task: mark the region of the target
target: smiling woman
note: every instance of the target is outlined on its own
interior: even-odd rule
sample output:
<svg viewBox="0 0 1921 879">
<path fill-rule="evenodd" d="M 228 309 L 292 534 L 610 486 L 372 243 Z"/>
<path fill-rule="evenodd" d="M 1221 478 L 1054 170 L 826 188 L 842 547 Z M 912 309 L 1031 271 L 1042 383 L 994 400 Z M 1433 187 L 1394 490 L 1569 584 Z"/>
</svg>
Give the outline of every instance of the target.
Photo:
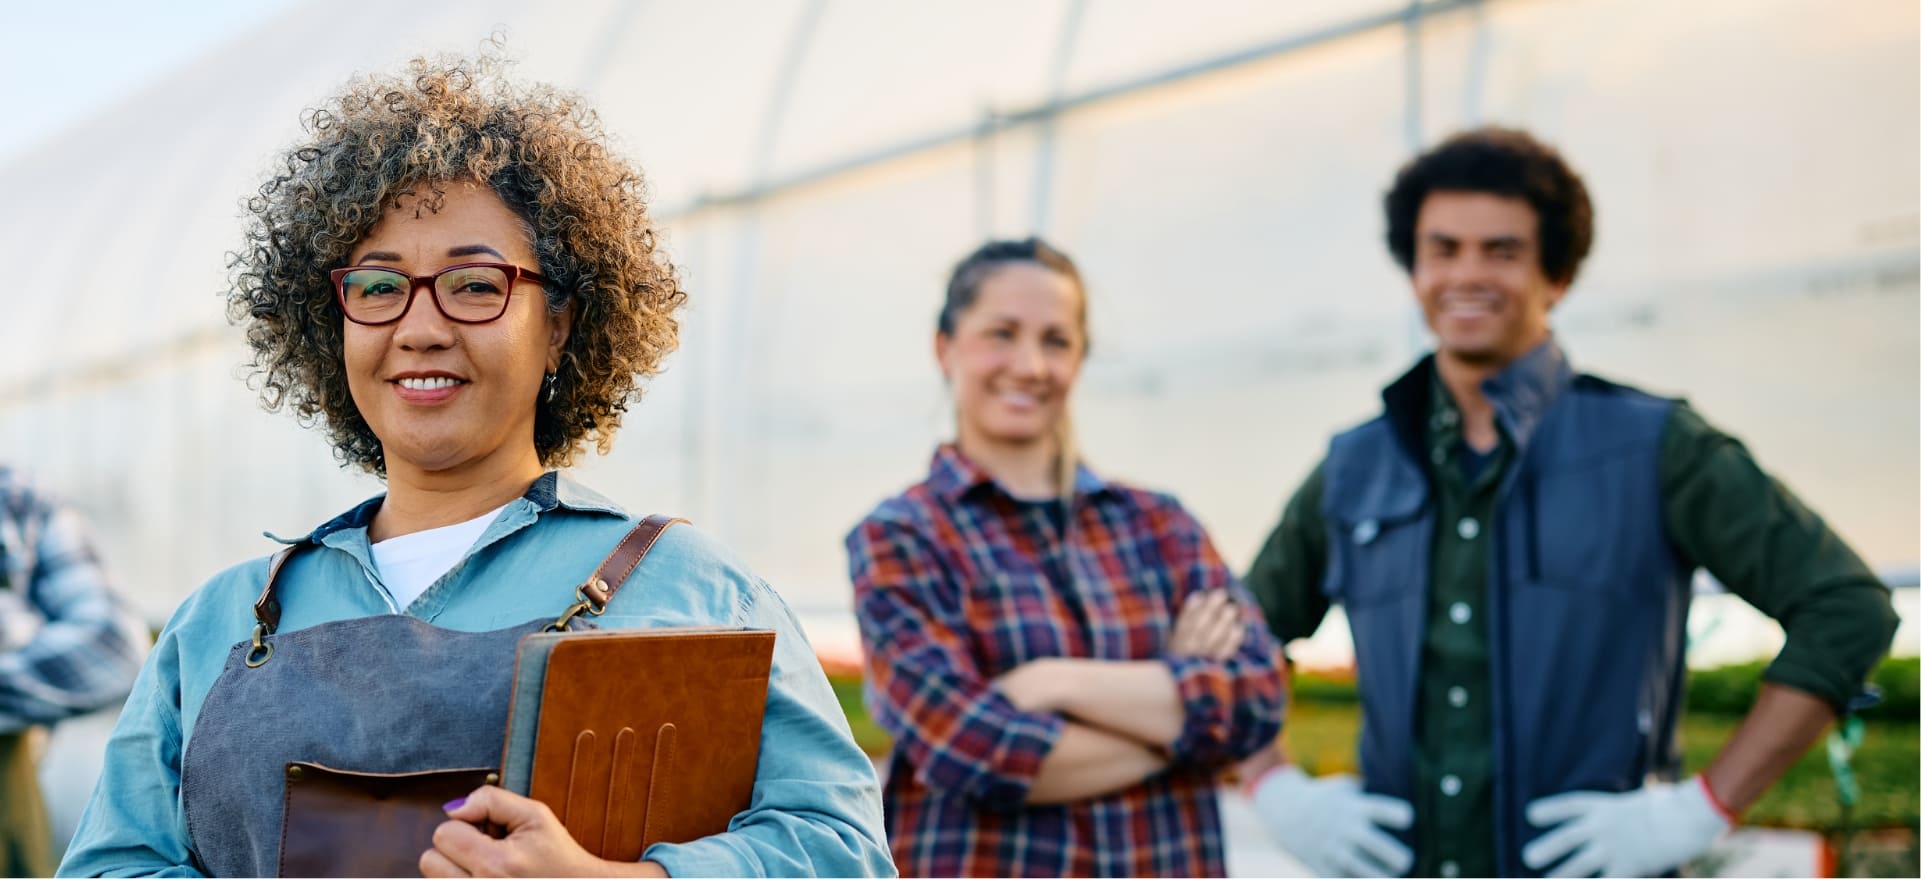
<svg viewBox="0 0 1921 879">
<path fill-rule="evenodd" d="M 777 594 L 725 549 L 688 525 L 659 530 L 558 473 L 588 440 L 605 449 L 639 387 L 677 343 L 675 312 L 685 298 L 673 269 L 658 257 L 638 171 L 606 150 L 593 113 L 568 94 L 506 82 L 493 59 L 413 63 L 407 78 L 361 78 L 306 121 L 311 139 L 292 148 L 252 201 L 247 247 L 234 256 L 230 315 L 245 326 L 265 404 L 323 424 L 341 461 L 385 476 L 388 490 L 287 543 L 285 551 L 222 572 L 188 598 L 163 631 L 109 744 L 105 768 L 62 866 L 63 874 L 286 875 L 288 850 L 328 852 L 320 874 L 339 875 L 839 875 L 890 874 L 873 767 L 858 749 L 799 625 Z M 599 860 L 546 805 L 477 781 L 502 757 L 516 644 L 590 593 L 599 628 L 702 625 L 771 630 L 776 636 L 751 802 L 719 835 L 651 844 L 636 863 Z M 304 772 L 380 787 L 379 821 L 391 825 L 388 800 L 439 803 L 413 837 L 397 826 L 342 847 L 293 795 Z M 601 560 L 637 544 L 627 584 L 599 581 Z M 675 804 L 651 802 L 614 812 L 630 823 Z M 611 673 L 673 679 L 673 669 L 615 668 Z"/>
<path fill-rule="evenodd" d="M 989 241 L 954 268 L 934 338 L 935 356 L 953 392 L 957 440 L 936 450 L 927 480 L 880 504 L 846 539 L 869 677 L 868 712 L 894 739 L 885 793 L 890 839 L 897 861 L 910 875 L 1225 875 L 1224 845 L 1214 791 L 1218 768 L 1272 742 L 1280 723 L 1279 651 L 1200 526 L 1174 498 L 1101 479 L 1076 459 L 1067 425 L 1069 402 L 1087 351 L 1086 291 L 1073 261 L 1044 241 Z"/>
</svg>

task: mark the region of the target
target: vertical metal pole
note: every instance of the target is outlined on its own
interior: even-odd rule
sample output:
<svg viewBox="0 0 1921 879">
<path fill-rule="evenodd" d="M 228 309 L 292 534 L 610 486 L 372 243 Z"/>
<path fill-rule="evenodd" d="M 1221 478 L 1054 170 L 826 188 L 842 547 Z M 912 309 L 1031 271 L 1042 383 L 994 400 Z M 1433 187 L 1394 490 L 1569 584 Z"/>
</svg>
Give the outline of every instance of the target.
<svg viewBox="0 0 1921 879">
<path fill-rule="evenodd" d="M 743 205 L 736 262 L 735 293 L 730 303 L 731 343 L 738 356 L 726 363 L 726 372 L 712 388 L 722 395 L 717 446 L 727 456 L 709 471 L 714 474 L 713 530 L 735 546 L 749 544 L 761 535 L 750 535 L 743 511 L 760 509 L 756 504 L 732 504 L 738 486 L 760 484 L 765 440 L 758 397 L 761 374 L 770 367 L 756 337 L 758 327 L 769 323 L 761 313 L 775 304 L 760 301 L 761 205 Z M 753 159 L 752 186 L 763 186 L 771 175 L 779 134 L 810 45 L 828 0 L 812 0 L 801 11 L 778 70 L 775 88 L 767 105 Z"/>
<path fill-rule="evenodd" d="M 1418 154 L 1424 143 L 1422 119 L 1422 78 L 1420 40 L 1420 28 L 1423 9 L 1420 0 L 1410 0 L 1403 12 L 1404 56 L 1404 137 L 1409 155 Z M 1410 307 L 1408 322 L 1408 349 L 1416 353 L 1423 351 L 1427 341 L 1427 329 L 1419 307 Z"/>
<path fill-rule="evenodd" d="M 1472 6 L 1473 32 L 1466 81 L 1464 85 L 1463 119 L 1468 126 L 1479 126 L 1483 121 L 1483 105 L 1486 89 L 1488 58 L 1491 48 L 1491 40 L 1485 4 L 1477 2 Z"/>
<path fill-rule="evenodd" d="M 1050 221 L 1051 185 L 1056 139 L 1057 117 L 1050 114 L 1038 123 L 1034 174 L 1032 182 L 1033 199 L 1032 203 L 1031 230 L 1037 234 L 1044 233 Z M 1069 0 L 1056 46 L 1047 96 L 1048 103 L 1058 102 L 1065 94 L 1067 75 L 1072 62 L 1086 5 L 1085 0 Z"/>
<path fill-rule="evenodd" d="M 682 506 L 696 522 L 710 522 L 714 506 L 710 496 L 712 459 L 706 439 L 711 436 L 707 422 L 709 410 L 708 398 L 712 384 L 710 373 L 718 358 L 706 356 L 687 364 L 681 444 Z M 704 223 L 697 220 L 687 231 L 691 246 L 681 266 L 692 266 L 695 277 L 708 276 L 710 246 L 709 237 L 722 226 L 721 217 L 709 215 Z M 719 348 L 717 336 L 710 322 L 696 316 L 705 339 L 700 340 L 700 350 L 704 352 Z M 693 346 L 682 346 L 683 353 Z"/>
<path fill-rule="evenodd" d="M 1404 134 L 1410 151 L 1418 151 L 1424 143 L 1422 119 L 1422 75 L 1420 37 L 1422 10 L 1420 0 L 1410 0 L 1404 11 L 1403 25 L 1405 41 L 1404 94 L 1405 101 Z"/>
<path fill-rule="evenodd" d="M 984 240 L 994 237 L 996 229 L 996 133 L 1000 124 L 998 114 L 990 105 L 982 110 L 982 116 L 973 141 L 974 173 L 974 205 L 976 238 Z"/>
</svg>

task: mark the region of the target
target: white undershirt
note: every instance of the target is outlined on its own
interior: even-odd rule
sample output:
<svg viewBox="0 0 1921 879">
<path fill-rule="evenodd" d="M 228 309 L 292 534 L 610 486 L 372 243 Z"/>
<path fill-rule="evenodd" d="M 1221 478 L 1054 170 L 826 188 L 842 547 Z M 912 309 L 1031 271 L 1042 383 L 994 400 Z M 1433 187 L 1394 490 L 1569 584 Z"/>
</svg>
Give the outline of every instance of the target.
<svg viewBox="0 0 1921 879">
<path fill-rule="evenodd" d="M 459 523 L 390 538 L 371 545 L 374 566 L 382 582 L 397 608 L 404 609 L 453 566 L 507 506 L 503 505 L 476 518 Z"/>
</svg>

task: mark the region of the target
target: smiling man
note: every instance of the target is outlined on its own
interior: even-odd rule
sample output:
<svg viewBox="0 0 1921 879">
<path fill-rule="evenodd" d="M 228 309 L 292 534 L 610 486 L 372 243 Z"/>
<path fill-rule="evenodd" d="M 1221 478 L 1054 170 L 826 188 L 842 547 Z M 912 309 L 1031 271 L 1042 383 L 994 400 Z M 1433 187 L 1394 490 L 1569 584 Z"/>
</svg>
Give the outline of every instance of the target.
<svg viewBox="0 0 1921 879">
<path fill-rule="evenodd" d="M 1246 579 L 1281 641 L 1311 635 L 1334 602 L 1343 605 L 1352 630 L 1363 709 L 1361 777 L 1310 778 L 1275 751 L 1244 770 L 1257 808 L 1276 839 L 1317 872 L 1348 875 L 1657 875 L 1707 850 L 1860 693 L 1867 674 L 1889 646 L 1896 622 L 1885 588 L 1822 520 L 1758 467 L 1744 447 L 1684 404 L 1574 372 L 1550 329 L 1549 314 L 1567 293 L 1592 242 L 1593 212 L 1584 184 L 1555 151 L 1520 131 L 1486 128 L 1457 135 L 1403 167 L 1385 199 L 1388 247 L 1408 275 L 1436 349 L 1383 392 L 1384 414 L 1333 439 L 1326 457 L 1292 498 Z M 1682 705 L 1686 618 L 1697 565 L 1784 626 L 1787 638 L 1746 720 L 1701 774 L 1681 780 L 1675 727 Z"/>
</svg>

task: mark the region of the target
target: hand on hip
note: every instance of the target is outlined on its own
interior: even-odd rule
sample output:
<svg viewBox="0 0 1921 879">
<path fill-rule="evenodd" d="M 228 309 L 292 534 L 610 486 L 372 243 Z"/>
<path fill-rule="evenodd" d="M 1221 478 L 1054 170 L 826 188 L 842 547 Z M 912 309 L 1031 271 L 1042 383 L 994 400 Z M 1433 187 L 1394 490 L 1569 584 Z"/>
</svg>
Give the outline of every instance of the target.
<svg viewBox="0 0 1921 879">
<path fill-rule="evenodd" d="M 1653 784 L 1625 793 L 1573 792 L 1539 799 L 1527 805 L 1526 818 L 1537 827 L 1554 828 L 1522 849 L 1523 862 L 1537 871 L 1560 861 L 1547 875 L 1551 877 L 1604 876 L 1649 876 L 1667 872 L 1706 851 L 1730 823 L 1717 811 L 1697 777 L 1679 784 Z"/>
<path fill-rule="evenodd" d="M 1385 829 L 1407 829 L 1413 822 L 1413 809 L 1405 800 L 1365 793 L 1356 777 L 1344 774 L 1314 779 L 1293 765 L 1270 771 L 1253 790 L 1253 803 L 1269 833 L 1289 852 L 1322 876 L 1402 876 L 1413 864 L 1413 853 Z"/>
</svg>

